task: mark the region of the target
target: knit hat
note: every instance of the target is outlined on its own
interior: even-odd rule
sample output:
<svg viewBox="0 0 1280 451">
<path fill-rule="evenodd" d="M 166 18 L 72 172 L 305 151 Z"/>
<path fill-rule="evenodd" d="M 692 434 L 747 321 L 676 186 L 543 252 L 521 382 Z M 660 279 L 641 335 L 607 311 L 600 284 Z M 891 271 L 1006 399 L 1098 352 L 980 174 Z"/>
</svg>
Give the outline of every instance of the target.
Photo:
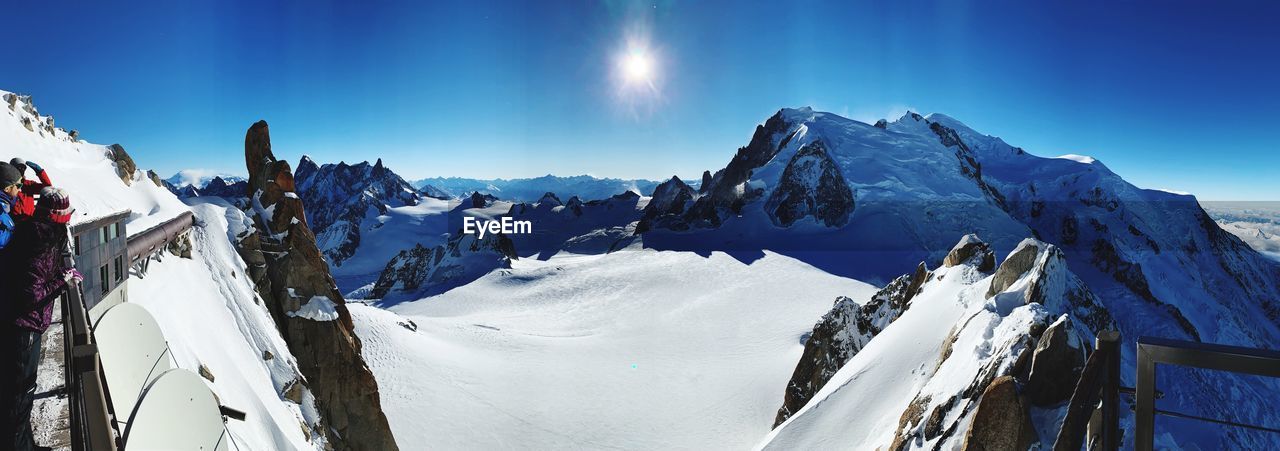
<svg viewBox="0 0 1280 451">
<path fill-rule="evenodd" d="M 52 222 L 63 224 L 69 223 L 73 210 L 70 205 L 69 195 L 65 189 L 50 186 L 42 189 L 36 205 L 37 217 L 42 213 L 48 214 Z"/>
<path fill-rule="evenodd" d="M 15 157 L 11 159 L 9 164 L 16 168 L 20 175 L 25 174 L 27 167 L 26 161 L 19 157 Z"/>
<path fill-rule="evenodd" d="M 10 164 L 0 162 L 0 189 L 6 188 L 12 185 L 20 183 L 23 178 L 22 172 Z"/>
</svg>

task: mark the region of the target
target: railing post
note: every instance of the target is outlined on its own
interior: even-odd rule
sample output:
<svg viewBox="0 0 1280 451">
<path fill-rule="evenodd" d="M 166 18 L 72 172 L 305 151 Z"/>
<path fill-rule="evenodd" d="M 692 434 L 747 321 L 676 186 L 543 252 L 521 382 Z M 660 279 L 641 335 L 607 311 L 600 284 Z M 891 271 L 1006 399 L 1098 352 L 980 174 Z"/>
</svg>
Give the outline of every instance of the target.
<svg viewBox="0 0 1280 451">
<path fill-rule="evenodd" d="M 1135 434 L 1134 441 L 1135 449 L 1139 451 L 1151 451 L 1154 445 L 1155 383 L 1155 362 L 1147 352 L 1139 341 L 1136 352 L 1137 360 L 1137 374 L 1135 390 L 1136 405 L 1135 416 Z"/>
<path fill-rule="evenodd" d="M 1119 333 L 1115 331 L 1103 331 L 1096 336 L 1095 348 L 1106 357 L 1103 368 L 1103 380 L 1101 398 L 1101 438 L 1102 448 L 1109 451 L 1119 450 L 1119 424 L 1118 413 L 1120 370 Z"/>
</svg>

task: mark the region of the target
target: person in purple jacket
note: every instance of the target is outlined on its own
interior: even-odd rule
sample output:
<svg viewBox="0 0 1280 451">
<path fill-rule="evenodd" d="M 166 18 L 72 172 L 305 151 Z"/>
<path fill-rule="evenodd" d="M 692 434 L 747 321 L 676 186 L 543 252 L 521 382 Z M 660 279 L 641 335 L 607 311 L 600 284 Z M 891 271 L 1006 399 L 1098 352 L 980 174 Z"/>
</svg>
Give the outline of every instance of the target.
<svg viewBox="0 0 1280 451">
<path fill-rule="evenodd" d="M 62 253 L 68 242 L 68 223 L 72 212 L 69 196 L 62 188 L 48 187 L 42 190 L 31 220 L 18 222 L 8 246 L 0 252 L 0 303 L 4 315 L 3 359 L 0 363 L 0 385 L 5 391 L 3 401 L 8 421 L 3 425 L 6 430 L 0 432 L 0 450 L 12 445 L 15 450 L 35 450 L 30 421 L 36 386 L 36 373 L 39 362 L 42 335 L 50 325 L 54 301 L 61 293 L 71 278 L 78 277 L 78 272 L 66 266 Z"/>
</svg>

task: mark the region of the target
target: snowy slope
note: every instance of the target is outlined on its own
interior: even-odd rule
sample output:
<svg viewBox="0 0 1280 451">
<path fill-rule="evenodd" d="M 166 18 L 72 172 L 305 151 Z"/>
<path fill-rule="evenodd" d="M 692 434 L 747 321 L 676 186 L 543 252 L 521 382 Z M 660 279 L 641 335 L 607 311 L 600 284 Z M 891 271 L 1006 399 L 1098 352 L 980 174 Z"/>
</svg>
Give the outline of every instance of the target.
<svg viewBox="0 0 1280 451">
<path fill-rule="evenodd" d="M 133 235 L 192 210 L 197 216 L 198 225 L 193 232 L 193 260 L 166 255 L 163 261 L 153 262 L 144 278 L 131 270 L 128 301 L 144 306 L 158 320 L 178 366 L 196 372 L 203 363 L 216 377 L 209 385 L 224 404 L 248 412 L 246 422 L 231 421 L 227 425 L 240 449 L 323 449 L 324 443 L 308 443 L 301 425 L 318 421 L 313 408 L 282 400 L 279 389 L 297 376 L 296 364 L 244 275 L 244 264 L 231 246 L 227 231 L 235 232 L 239 211 L 221 204 L 188 206 L 163 187 L 157 185 L 139 169 L 120 177 L 117 149 L 72 138 L 70 132 L 52 126 L 52 117 L 39 115 L 29 98 L 0 91 L 6 102 L 0 107 L 0 157 L 6 161 L 14 155 L 42 165 L 55 185 L 68 190 L 75 210 L 73 221 L 82 222 L 128 209 L 133 212 L 127 219 L 127 231 Z M 309 395 L 303 394 L 303 403 L 310 405 Z M 264 361 L 264 350 L 274 357 Z"/>
<path fill-rule="evenodd" d="M 341 292 L 348 292 L 375 281 L 390 259 L 399 252 L 416 244 L 431 247 L 444 243 L 448 237 L 448 218 L 449 202 L 424 196 L 418 205 L 391 207 L 381 214 L 371 209 L 359 222 L 361 244 L 355 248 L 354 253 L 339 265 L 330 264 L 330 269 Z M 327 233 L 317 236 L 317 244 L 322 249 L 339 247 L 345 234 Z"/>
<path fill-rule="evenodd" d="M 767 433 L 777 406 L 777 388 L 784 384 L 801 349 L 800 337 L 838 294 L 865 298 L 874 290 L 866 284 L 830 275 L 790 258 L 771 254 L 748 265 L 720 252 L 704 257 L 691 253 L 629 249 L 604 255 L 584 256 L 562 253 L 548 260 L 520 259 L 509 270 L 495 271 L 470 284 L 432 298 L 400 304 L 389 311 L 353 304 L 351 308 L 368 362 L 383 389 L 383 404 L 398 440 L 428 449 L 490 449 L 499 448 L 744 449 Z"/>
<path fill-rule="evenodd" d="M 1072 323 L 1069 341 L 1077 348 L 1110 320 L 1097 318 L 1098 306 L 1069 269 L 1061 252 L 1050 245 L 1031 239 L 1023 241 L 1013 255 L 1026 249 L 1026 265 L 1006 264 L 994 273 L 983 271 L 977 259 L 932 271 L 905 312 L 856 353 L 804 407 L 764 439 L 759 446 L 769 449 L 897 449 L 898 443 L 910 449 L 957 449 L 964 441 L 982 390 L 997 376 L 1014 375 L 1020 378 L 1025 390 L 1041 381 L 1034 372 L 1028 381 L 1026 368 L 1040 331 L 1056 320 Z M 1034 410 L 1034 425 L 1044 443 L 1051 443 L 1063 413 L 1060 406 Z"/>
<path fill-rule="evenodd" d="M 245 219 L 242 212 L 218 198 L 205 198 L 192 204 L 198 223 L 193 232 L 193 258 L 189 260 L 170 256 L 151 265 L 147 274 L 130 281 L 130 301 L 144 306 L 159 322 L 179 367 L 194 371 L 204 365 L 216 378 L 209 384 L 223 404 L 247 412 L 246 420 L 226 423 L 240 449 L 321 449 L 324 443 L 310 443 L 302 425 L 314 425 L 318 421 L 313 398 L 304 389 L 303 405 L 286 400 L 283 395 L 287 387 L 301 376 L 294 359 L 248 277 L 246 266 L 233 247 L 229 235 L 244 228 Z"/>
<path fill-rule="evenodd" d="M 51 126 L 54 122 L 52 116 L 40 115 L 28 97 L 0 91 L 6 102 L 0 106 L 0 157 L 7 162 L 10 158 L 19 157 L 42 165 L 54 184 L 69 191 L 74 209 L 73 223 L 84 222 L 127 209 L 133 211 L 127 220 L 127 232 L 134 234 L 173 218 L 189 209 L 164 187 L 156 185 L 146 178 L 142 169 L 126 175 L 132 182 L 127 185 L 118 177 L 116 164 L 110 157 L 112 151 L 106 146 L 71 138 L 68 131 Z M 34 124 L 31 131 L 24 126 L 24 120 Z M 29 170 L 25 176 L 34 178 L 34 173 Z M 12 108 L 7 100 L 12 97 Z M 41 124 L 51 125 L 42 129 Z"/>
</svg>

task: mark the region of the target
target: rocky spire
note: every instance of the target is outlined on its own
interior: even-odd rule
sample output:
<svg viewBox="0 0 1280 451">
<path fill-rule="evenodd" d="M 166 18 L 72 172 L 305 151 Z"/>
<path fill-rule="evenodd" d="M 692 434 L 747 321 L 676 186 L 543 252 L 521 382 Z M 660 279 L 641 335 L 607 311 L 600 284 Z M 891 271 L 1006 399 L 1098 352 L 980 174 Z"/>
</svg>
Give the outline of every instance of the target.
<svg viewBox="0 0 1280 451">
<path fill-rule="evenodd" d="M 256 233 L 237 243 L 239 251 L 251 268 L 250 273 L 276 324 L 298 363 L 323 417 L 320 425 L 313 425 L 315 432 L 324 435 L 335 449 L 398 449 L 381 406 L 377 383 L 361 356 L 361 342 L 355 334 L 351 316 L 308 227 L 302 201 L 295 191 L 294 180 L 288 162 L 276 159 L 272 153 L 267 122 L 259 121 L 248 130 L 245 140 L 246 164 L 249 176 L 248 193 L 251 202 Z"/>
</svg>

